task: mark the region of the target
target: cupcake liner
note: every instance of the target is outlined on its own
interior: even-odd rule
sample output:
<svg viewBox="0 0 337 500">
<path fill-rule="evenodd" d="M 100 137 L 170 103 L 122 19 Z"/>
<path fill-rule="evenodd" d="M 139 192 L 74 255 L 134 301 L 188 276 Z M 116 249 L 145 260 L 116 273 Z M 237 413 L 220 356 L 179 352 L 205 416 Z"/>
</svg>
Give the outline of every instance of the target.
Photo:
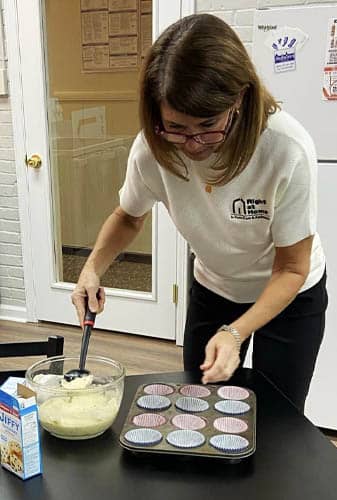
<svg viewBox="0 0 337 500">
<path fill-rule="evenodd" d="M 249 446 L 249 441 L 244 437 L 233 434 L 222 434 L 216 435 L 211 437 L 209 441 L 210 445 L 217 449 L 222 451 L 233 452 L 238 452 L 243 450 Z"/>
<path fill-rule="evenodd" d="M 139 414 L 135 416 L 134 417 L 132 421 L 133 424 L 138 426 L 141 427 L 157 427 L 165 424 L 167 420 L 165 417 L 159 414 L 147 413 L 143 413 L 145 414 Z"/>
<path fill-rule="evenodd" d="M 185 414 L 178 414 L 173 417 L 171 421 L 174 426 L 180 429 L 191 430 L 197 430 L 206 427 L 207 423 L 204 419 L 200 417 L 195 415 Z"/>
<path fill-rule="evenodd" d="M 145 396 L 141 396 L 137 401 L 137 405 L 142 408 L 150 410 L 161 410 L 166 409 L 170 407 L 171 403 L 170 399 L 164 396 L 152 395 L 147 395 Z"/>
<path fill-rule="evenodd" d="M 218 396 L 224 399 L 239 400 L 243 400 L 248 398 L 249 396 L 249 392 L 245 389 L 241 387 L 233 386 L 223 386 L 219 388 L 217 392 Z"/>
<path fill-rule="evenodd" d="M 198 398 L 186 397 L 182 397 L 178 399 L 177 398 L 176 404 L 175 404 L 178 409 L 189 412 L 199 412 L 206 411 L 209 407 L 209 406 L 208 402 Z"/>
<path fill-rule="evenodd" d="M 215 419 L 213 423 L 214 428 L 221 432 L 228 433 L 236 434 L 239 433 L 246 432 L 248 428 L 248 426 L 246 422 L 240 419 L 231 417 L 220 417 L 216 419 Z"/>
<path fill-rule="evenodd" d="M 165 396 L 173 393 L 174 389 L 170 386 L 166 384 L 161 384 L 157 383 L 159 384 L 151 384 L 144 387 L 144 391 L 146 394 L 153 395 L 160 395 Z"/>
<path fill-rule="evenodd" d="M 137 429 L 133 429 L 128 431 L 124 436 L 127 441 L 133 444 L 145 446 L 152 446 L 159 443 L 162 439 L 162 434 L 157 430 L 152 429 L 148 428 L 141 428 Z"/>
<path fill-rule="evenodd" d="M 176 430 L 178 431 L 173 431 L 168 434 L 166 439 L 169 444 L 178 448 L 193 448 L 198 447 L 204 444 L 206 440 L 204 436 L 200 433 L 196 431 L 192 430 Z"/>
<path fill-rule="evenodd" d="M 186 385 L 181 388 L 179 392 L 183 395 L 186 396 L 200 398 L 206 397 L 210 395 L 211 391 L 207 388 L 203 386 L 197 385 Z"/>
<path fill-rule="evenodd" d="M 230 400 L 223 400 L 215 403 L 214 407 L 218 411 L 225 414 L 237 415 L 247 413 L 250 409 L 250 405 L 247 403 L 242 401 Z"/>
</svg>

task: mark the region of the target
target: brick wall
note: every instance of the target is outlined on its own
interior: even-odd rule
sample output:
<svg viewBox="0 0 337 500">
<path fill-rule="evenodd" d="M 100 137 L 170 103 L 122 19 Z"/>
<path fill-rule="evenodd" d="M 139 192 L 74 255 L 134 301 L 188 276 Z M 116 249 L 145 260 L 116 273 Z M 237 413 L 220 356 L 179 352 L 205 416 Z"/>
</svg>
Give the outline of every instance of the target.
<svg viewBox="0 0 337 500">
<path fill-rule="evenodd" d="M 0 317 L 19 317 L 18 311 L 25 307 L 25 298 L 24 279 L 21 244 L 16 171 L 14 155 L 13 133 L 10 100 L 8 96 L 0 95 Z M 4 28 L 1 24 L 0 29 L 0 47 L 4 47 L 0 52 L 0 69 L 6 68 L 6 61 L 4 33 Z"/>
<path fill-rule="evenodd" d="M 17 186 L 13 144 L 10 104 L 9 98 L 4 97 L 0 97 L 0 296 L 1 304 L 23 306 L 25 302 L 21 248 L 19 215 L 18 210 L 18 201 Z"/>
</svg>

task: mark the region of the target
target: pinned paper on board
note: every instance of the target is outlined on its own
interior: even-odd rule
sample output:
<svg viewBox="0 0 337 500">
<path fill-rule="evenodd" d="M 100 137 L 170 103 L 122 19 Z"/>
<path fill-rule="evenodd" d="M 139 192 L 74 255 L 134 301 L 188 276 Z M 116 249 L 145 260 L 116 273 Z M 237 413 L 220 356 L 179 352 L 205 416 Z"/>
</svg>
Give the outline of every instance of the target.
<svg viewBox="0 0 337 500">
<path fill-rule="evenodd" d="M 330 101 L 337 100 L 337 18 L 331 18 L 328 23 L 327 38 L 327 45 L 326 49 L 324 65 L 323 88 L 323 100 Z"/>
<path fill-rule="evenodd" d="M 269 34 L 265 41 L 265 45 L 273 52 L 274 72 L 279 73 L 296 70 L 296 62 L 297 52 L 301 49 L 310 36 L 308 35 L 298 28 L 285 26 L 278 29 Z"/>
<path fill-rule="evenodd" d="M 81 0 L 80 4 L 82 47 L 82 69 L 83 73 L 116 72 L 133 70 L 139 68 L 152 41 L 152 1 L 148 0 Z"/>
</svg>

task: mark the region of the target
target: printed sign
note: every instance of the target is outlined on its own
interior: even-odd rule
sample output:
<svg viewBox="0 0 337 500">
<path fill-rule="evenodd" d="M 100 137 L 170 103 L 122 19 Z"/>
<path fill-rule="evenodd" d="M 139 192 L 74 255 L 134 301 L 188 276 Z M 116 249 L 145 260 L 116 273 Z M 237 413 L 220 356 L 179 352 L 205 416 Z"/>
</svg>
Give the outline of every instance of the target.
<svg viewBox="0 0 337 500">
<path fill-rule="evenodd" d="M 337 100 L 337 18 L 331 18 L 328 23 L 327 44 L 324 64 L 323 85 L 323 100 L 330 101 Z"/>
<path fill-rule="evenodd" d="M 152 43 L 152 1 L 148 0 L 81 0 L 80 4 L 81 10 L 82 52 L 82 72 L 87 73 L 92 73 L 118 71 L 126 71 L 139 68 L 146 52 Z"/>
</svg>

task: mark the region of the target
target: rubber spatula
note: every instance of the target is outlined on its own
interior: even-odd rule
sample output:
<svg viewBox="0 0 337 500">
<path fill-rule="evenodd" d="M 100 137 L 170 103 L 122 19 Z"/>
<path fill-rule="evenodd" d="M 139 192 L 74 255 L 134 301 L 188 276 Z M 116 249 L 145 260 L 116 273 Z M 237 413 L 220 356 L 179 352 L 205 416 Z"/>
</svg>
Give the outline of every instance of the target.
<svg viewBox="0 0 337 500">
<path fill-rule="evenodd" d="M 79 368 L 70 370 L 64 375 L 65 380 L 69 382 L 76 378 L 86 376 L 91 373 L 85 369 L 85 366 L 88 348 L 92 328 L 94 327 L 95 317 L 96 319 L 96 313 L 91 312 L 88 305 L 88 298 L 86 298 L 86 309 L 85 316 L 83 324 L 84 326 L 81 347 L 79 366 Z"/>
</svg>

